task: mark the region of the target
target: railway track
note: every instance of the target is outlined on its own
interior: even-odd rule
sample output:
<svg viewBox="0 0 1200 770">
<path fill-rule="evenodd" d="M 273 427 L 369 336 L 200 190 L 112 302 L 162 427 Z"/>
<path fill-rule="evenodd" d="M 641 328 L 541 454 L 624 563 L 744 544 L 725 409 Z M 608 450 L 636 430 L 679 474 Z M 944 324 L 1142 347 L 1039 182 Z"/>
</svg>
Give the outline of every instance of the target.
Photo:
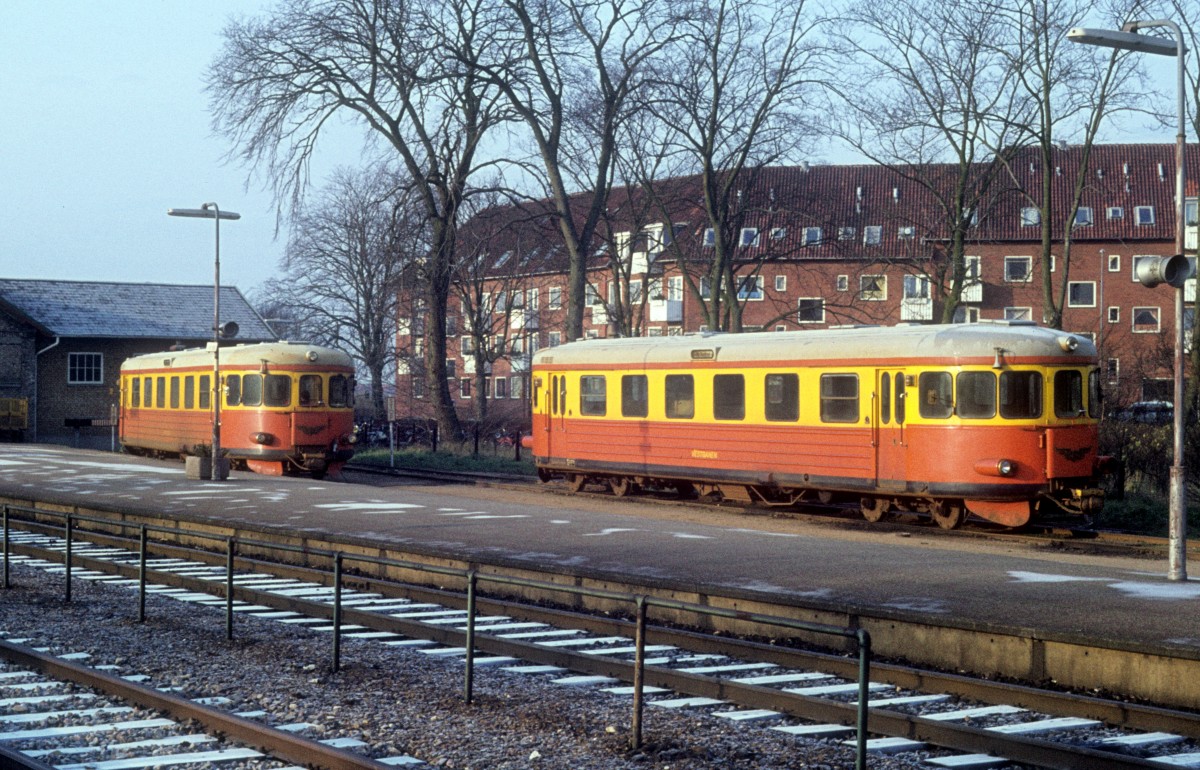
<svg viewBox="0 0 1200 770">
<path fill-rule="evenodd" d="M 317 741 L 298 734 L 311 725 L 280 722 L 264 712 L 231 713 L 220 708 L 223 699 L 190 700 L 141 683 L 146 677 L 111 664 L 97 669 L 82 664 L 88 656 L 82 653 L 53 654 L 26 645 L 27 639 L 0 639 L 0 766 L 36 770 L 120 770 L 177 765 L 225 766 L 253 761 L 253 767 L 268 770 L 302 765 L 330 770 L 379 770 L 401 764 L 419 764 L 414 758 L 405 756 L 376 761 L 347 750 L 362 742 L 340 739 Z"/>
<path fill-rule="evenodd" d="M 939 767 L 1052 767 L 1057 768 L 1200 767 L 1200 719 L 1195 714 L 886 664 L 871 667 L 868 749 L 874 752 L 912 752 Z M 656 626 L 645 640 L 645 685 L 650 708 L 700 710 L 717 719 L 793 735 L 851 740 L 859 690 L 856 662 L 839 655 L 708 635 L 691 630 Z M 328 629 L 333 617 L 341 634 L 414 648 L 434 657 L 464 657 L 469 618 L 463 596 L 442 590 L 357 578 L 354 590 L 339 589 L 326 573 L 259 561 L 244 561 L 232 575 L 217 554 L 171 552 L 146 563 L 156 593 L 199 605 L 226 604 L 237 612 Z M 476 666 L 494 666 L 568 686 L 599 688 L 625 696 L 635 676 L 636 641 L 629 621 L 494 599 L 481 599 L 474 619 Z M 77 576 L 134 588 L 140 581 L 138 551 L 105 543 L 76 543 L 72 551 Z M 44 532 L 13 533 L 13 545 L 28 565 L 61 571 L 65 540 Z"/>
</svg>

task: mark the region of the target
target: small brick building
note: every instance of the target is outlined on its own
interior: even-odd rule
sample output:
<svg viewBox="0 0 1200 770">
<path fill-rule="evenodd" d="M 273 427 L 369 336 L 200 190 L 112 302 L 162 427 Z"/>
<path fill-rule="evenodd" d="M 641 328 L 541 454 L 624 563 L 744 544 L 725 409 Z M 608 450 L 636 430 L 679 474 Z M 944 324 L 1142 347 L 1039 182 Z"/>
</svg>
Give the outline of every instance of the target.
<svg viewBox="0 0 1200 770">
<path fill-rule="evenodd" d="M 30 441 L 110 446 L 121 362 L 131 356 L 167 349 L 174 345 L 199 346 L 212 339 L 213 286 L 0 279 L 0 397 L 24 398 L 28 400 L 28 427 L 24 437 Z M 222 287 L 220 295 L 221 320 L 239 324 L 238 342 L 273 340 L 275 335 L 236 287 Z"/>
</svg>

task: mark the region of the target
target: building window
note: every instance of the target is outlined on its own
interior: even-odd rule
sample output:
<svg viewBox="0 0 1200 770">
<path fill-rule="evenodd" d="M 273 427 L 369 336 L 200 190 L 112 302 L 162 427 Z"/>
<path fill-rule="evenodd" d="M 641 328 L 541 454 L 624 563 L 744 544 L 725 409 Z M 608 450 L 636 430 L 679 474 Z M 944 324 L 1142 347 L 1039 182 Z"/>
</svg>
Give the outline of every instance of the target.
<svg viewBox="0 0 1200 770">
<path fill-rule="evenodd" d="M 824 323 L 825 319 L 824 302 L 823 298 L 798 298 L 798 304 L 797 321 L 802 324 L 811 323 Z"/>
<path fill-rule="evenodd" d="M 548 343 L 549 347 L 555 347 L 561 344 L 562 331 L 550 331 L 548 334 Z"/>
<path fill-rule="evenodd" d="M 707 247 L 713 247 L 715 244 L 715 231 L 711 228 L 706 228 L 703 235 L 703 245 Z"/>
<path fill-rule="evenodd" d="M 1004 310 L 1004 320 L 1017 321 L 1027 321 L 1032 320 L 1032 307 L 1006 307 Z"/>
<path fill-rule="evenodd" d="M 1107 256 L 1107 268 L 1108 272 L 1119 272 L 1121 259 L 1120 255 L 1115 254 Z"/>
<path fill-rule="evenodd" d="M 742 228 L 740 235 L 740 245 L 744 247 L 753 247 L 759 245 L 759 232 L 758 228 L 748 228 Z"/>
<path fill-rule="evenodd" d="M 778 241 L 784 239 L 787 234 L 787 228 L 781 227 L 775 227 L 770 232 L 770 238 L 774 241 Z"/>
<path fill-rule="evenodd" d="M 96 385 L 103 384 L 103 353 L 68 353 L 68 384 L 77 384 Z"/>
<path fill-rule="evenodd" d="M 466 399 L 471 398 L 471 378 L 462 378 L 460 381 L 460 397 Z"/>
<path fill-rule="evenodd" d="M 1119 220 L 1124 218 L 1124 209 L 1120 206 L 1111 206 L 1107 208 L 1106 213 L 1107 219 L 1112 220 Z"/>
<path fill-rule="evenodd" d="M 887 278 L 883 275 L 864 275 L 860 277 L 860 286 L 858 298 L 865 301 L 882 301 L 887 299 Z"/>
<path fill-rule="evenodd" d="M 959 304 L 955 309 L 954 318 L 954 323 L 979 323 L 980 311 L 979 307 Z"/>
<path fill-rule="evenodd" d="M 463 336 L 461 340 L 461 352 L 463 356 L 473 355 L 475 351 L 475 339 L 471 336 Z"/>
<path fill-rule="evenodd" d="M 803 230 L 803 245 L 819 245 L 822 239 L 822 229 L 819 227 L 805 227 Z"/>
<path fill-rule="evenodd" d="M 1155 224 L 1154 208 L 1151 206 L 1135 206 L 1135 223 L 1139 226 L 1146 226 Z"/>
<path fill-rule="evenodd" d="M 1093 214 L 1093 209 L 1090 207 L 1084 207 L 1080 206 L 1076 211 L 1074 222 L 1074 226 L 1089 226 L 1094 223 Z"/>
<path fill-rule="evenodd" d="M 743 276 L 739 281 L 738 300 L 763 300 L 763 285 L 762 276 Z"/>
<path fill-rule="evenodd" d="M 1068 283 L 1068 307 L 1096 307 L 1096 286 L 1095 282 L 1080 281 L 1073 281 Z"/>
<path fill-rule="evenodd" d="M 836 279 L 836 290 L 840 292 L 844 292 L 848 291 L 849 281 L 848 275 L 838 275 Z"/>
<path fill-rule="evenodd" d="M 856 228 L 852 227 L 839 227 L 838 232 L 838 241 L 844 241 L 853 240 L 856 234 Z"/>
<path fill-rule="evenodd" d="M 509 389 L 510 399 L 521 399 L 523 396 L 523 385 L 524 381 L 522 377 L 518 375 L 509 377 Z"/>
<path fill-rule="evenodd" d="M 646 330 L 646 337 L 660 337 L 664 336 L 663 328 L 660 326 L 656 326 L 652 327 L 648 327 Z"/>
<path fill-rule="evenodd" d="M 863 241 L 865 245 L 877 245 L 881 243 L 882 235 L 882 226 L 866 226 L 864 229 L 864 239 Z"/>
<path fill-rule="evenodd" d="M 1107 310 L 1107 315 L 1108 323 L 1113 324 L 1119 323 L 1120 319 L 1120 306 L 1109 306 Z"/>
<path fill-rule="evenodd" d="M 1132 331 L 1135 333 L 1156 333 L 1160 331 L 1160 309 L 1157 307 L 1134 307 L 1132 310 Z"/>
<path fill-rule="evenodd" d="M 562 291 L 561 287 L 548 287 L 548 309 L 555 310 L 561 309 L 562 303 Z"/>
<path fill-rule="evenodd" d="M 925 300 L 929 299 L 929 281 L 928 277 L 921 275 L 905 275 L 903 278 L 903 298 L 906 300 Z"/>
<path fill-rule="evenodd" d="M 446 374 L 447 378 L 453 378 L 457 376 L 456 369 L 456 359 L 446 359 L 445 363 L 446 369 Z"/>
<path fill-rule="evenodd" d="M 1039 225 L 1041 221 L 1040 216 L 1040 210 L 1035 207 L 1022 207 L 1020 214 L 1020 223 L 1022 227 L 1030 227 Z"/>
<path fill-rule="evenodd" d="M 1004 278 L 1005 282 L 1029 282 L 1032 277 L 1032 257 L 1026 256 L 1006 256 L 1004 264 Z"/>
<path fill-rule="evenodd" d="M 781 293 L 786 292 L 787 284 L 787 278 L 783 275 L 779 275 L 774 278 L 775 291 Z"/>
<path fill-rule="evenodd" d="M 911 226 L 899 226 L 897 235 L 900 240 L 909 240 L 915 237 L 915 227 L 910 225 Z"/>
<path fill-rule="evenodd" d="M 1119 358 L 1109 358 L 1106 362 L 1105 371 L 1107 379 L 1111 382 L 1115 382 L 1119 379 L 1120 367 Z"/>
</svg>

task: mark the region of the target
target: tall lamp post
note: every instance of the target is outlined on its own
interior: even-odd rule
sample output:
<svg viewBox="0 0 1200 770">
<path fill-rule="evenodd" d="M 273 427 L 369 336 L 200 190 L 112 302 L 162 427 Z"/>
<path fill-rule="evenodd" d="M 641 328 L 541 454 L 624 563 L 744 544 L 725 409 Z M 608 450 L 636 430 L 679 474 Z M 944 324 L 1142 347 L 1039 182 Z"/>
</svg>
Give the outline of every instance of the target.
<svg viewBox="0 0 1200 770">
<path fill-rule="evenodd" d="M 212 456 L 210 480 L 220 480 L 223 476 L 219 473 L 220 459 L 220 415 L 221 391 L 219 368 L 219 343 L 221 335 L 220 312 L 220 220 L 240 220 L 240 214 L 229 211 L 221 211 L 216 202 L 203 203 L 201 209 L 188 209 L 172 208 L 166 213 L 170 216 L 213 219 L 215 226 L 215 239 L 213 321 L 213 348 L 214 356 L 212 392 L 212 437 L 211 444 Z"/>
<path fill-rule="evenodd" d="M 1186 581 L 1186 492 L 1184 466 L 1184 283 L 1190 276 L 1190 268 L 1184 256 L 1186 226 L 1185 215 L 1185 153 L 1186 133 L 1185 70 L 1184 61 L 1187 51 L 1180 26 L 1171 20 L 1135 21 L 1124 23 L 1121 31 L 1086 28 L 1073 28 L 1066 37 L 1074 42 L 1118 49 L 1176 57 L 1178 128 L 1176 140 L 1176 233 L 1175 256 L 1154 261 L 1144 273 L 1139 270 L 1138 278 L 1144 285 L 1152 286 L 1164 281 L 1175 287 L 1175 326 L 1174 359 L 1173 461 L 1170 474 L 1168 579 Z M 1167 28 L 1173 33 L 1175 40 L 1137 35 L 1139 29 Z"/>
</svg>

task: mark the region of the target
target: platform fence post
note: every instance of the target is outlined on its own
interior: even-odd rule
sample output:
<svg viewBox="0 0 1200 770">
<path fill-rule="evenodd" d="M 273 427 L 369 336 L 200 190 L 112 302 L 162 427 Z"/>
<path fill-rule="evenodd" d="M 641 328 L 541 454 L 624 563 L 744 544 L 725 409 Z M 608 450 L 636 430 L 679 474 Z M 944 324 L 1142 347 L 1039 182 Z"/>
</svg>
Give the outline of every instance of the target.
<svg viewBox="0 0 1200 770">
<path fill-rule="evenodd" d="M 867 770 L 867 754 L 866 745 L 868 733 L 870 678 L 871 640 L 870 635 L 867 630 L 860 628 L 855 630 L 859 655 L 859 686 L 857 712 L 856 770 Z"/>
<path fill-rule="evenodd" d="M 334 604 L 333 609 L 333 632 L 332 672 L 340 672 L 342 612 L 342 583 L 343 555 L 340 551 L 334 554 L 333 563 Z"/>
<path fill-rule="evenodd" d="M 236 539 L 230 536 L 227 540 L 226 579 L 226 637 L 228 641 L 232 641 L 234 637 L 233 625 L 234 621 L 233 603 L 234 581 L 234 565 L 236 546 Z"/>
<path fill-rule="evenodd" d="M 636 750 L 641 749 L 642 739 L 642 723 L 644 699 L 644 680 L 647 610 L 646 596 L 640 594 L 636 599 L 636 614 L 635 653 L 633 687 L 633 712 L 631 728 L 631 749 Z"/>
<path fill-rule="evenodd" d="M 472 702 L 473 692 L 474 656 L 477 574 L 473 569 L 468 572 L 467 579 L 467 612 L 466 653 L 464 687 L 464 701 L 469 704 Z"/>
<path fill-rule="evenodd" d="M 72 561 L 73 539 L 73 526 L 74 520 L 72 514 L 68 513 L 66 517 L 65 538 L 66 542 L 65 553 L 65 602 L 69 604 L 72 600 Z"/>
<path fill-rule="evenodd" d="M 139 535 L 138 591 L 139 595 L 138 622 L 143 624 L 146 619 L 146 603 L 148 535 L 146 526 L 141 524 Z"/>
</svg>

